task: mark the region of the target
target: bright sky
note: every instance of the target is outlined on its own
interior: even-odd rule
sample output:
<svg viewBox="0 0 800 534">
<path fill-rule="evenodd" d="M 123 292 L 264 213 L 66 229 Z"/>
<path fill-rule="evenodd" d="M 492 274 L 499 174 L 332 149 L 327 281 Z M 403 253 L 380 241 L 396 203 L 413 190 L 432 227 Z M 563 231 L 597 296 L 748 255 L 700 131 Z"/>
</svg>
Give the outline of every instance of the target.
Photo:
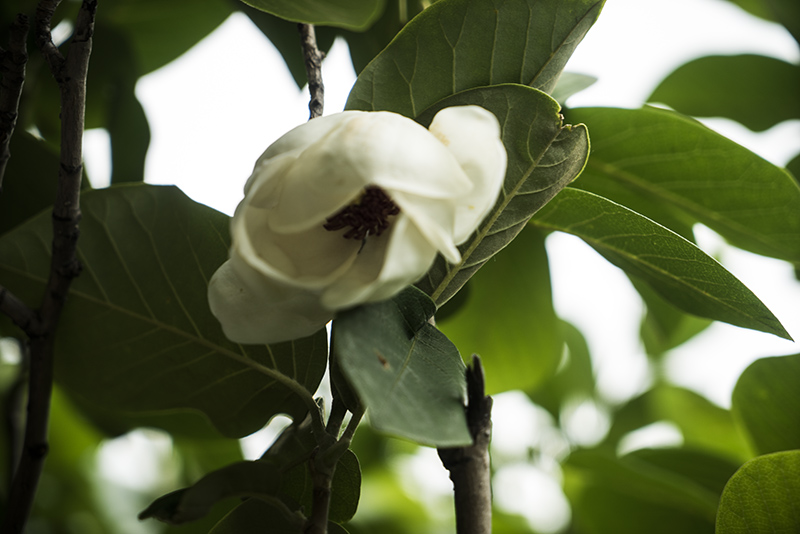
<svg viewBox="0 0 800 534">
<path fill-rule="evenodd" d="M 255 160 L 274 139 L 308 119 L 307 93 L 298 91 L 276 50 L 244 15 L 237 14 L 180 59 L 140 80 L 136 91 L 146 110 L 153 134 L 146 170 L 148 183 L 178 184 L 191 198 L 232 214 Z M 570 100 L 570 106 L 601 105 L 638 108 L 663 76 L 687 60 L 709 54 L 760 53 L 800 63 L 797 45 L 782 27 L 754 19 L 724 0 L 609 0 L 600 19 L 577 50 L 566 70 L 598 76 L 599 83 Z M 608 399 L 620 401 L 644 389 L 650 372 L 637 338 L 642 305 L 625 276 L 576 238 L 557 233 L 548 239 L 556 307 L 560 315 L 578 325 L 587 335 L 596 362 L 600 388 Z M 728 405 L 736 378 L 749 363 L 759 357 L 800 352 L 796 345 L 771 336 L 716 323 L 705 333 L 675 352 L 668 362 L 668 372 L 676 381 L 702 392 L 721 405 Z M 710 231 L 701 233 L 701 246 L 718 257 L 768 305 L 794 337 L 800 340 L 800 288 L 787 265 L 729 248 Z M 707 123 L 777 164 L 784 164 L 800 150 L 800 121 L 785 122 L 759 136 L 726 121 L 713 120 Z M 344 42 L 337 42 L 323 65 L 327 114 L 341 111 L 355 78 Z M 87 132 L 87 165 L 97 187 L 108 180 L 108 139 L 104 132 Z M 522 510 L 545 531 L 559 526 L 545 527 L 528 502 Z M 517 397 L 510 396 L 502 406 L 526 410 Z M 504 420 L 498 413 L 495 427 L 497 435 L 504 433 Z"/>
</svg>

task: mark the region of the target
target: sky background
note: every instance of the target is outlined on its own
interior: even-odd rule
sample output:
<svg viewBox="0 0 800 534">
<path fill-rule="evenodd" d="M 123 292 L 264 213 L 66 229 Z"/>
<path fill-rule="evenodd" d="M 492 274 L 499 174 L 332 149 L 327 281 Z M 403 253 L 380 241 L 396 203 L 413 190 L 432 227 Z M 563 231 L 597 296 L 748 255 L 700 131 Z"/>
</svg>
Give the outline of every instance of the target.
<svg viewBox="0 0 800 534">
<path fill-rule="evenodd" d="M 236 14 L 180 59 L 141 79 L 136 88 L 150 121 L 152 140 L 146 167 L 147 183 L 177 185 L 192 198 L 231 215 L 242 196 L 242 188 L 258 156 L 283 133 L 308 120 L 308 92 L 298 90 L 276 50 L 243 14 Z M 565 69 L 595 76 L 600 80 L 592 87 L 569 100 L 569 106 L 639 107 L 663 77 L 688 60 L 710 54 L 759 53 L 799 63 L 798 45 L 782 27 L 753 18 L 724 0 L 608 0 L 603 12 Z M 547 239 L 557 313 L 578 326 L 587 336 L 595 361 L 600 390 L 609 402 L 620 402 L 645 389 L 652 371 L 637 339 L 643 306 L 625 276 L 576 237 L 556 233 Z M 717 323 L 701 335 L 673 352 L 667 360 L 667 373 L 677 382 L 700 392 L 719 404 L 728 407 L 734 383 L 746 366 L 756 358 L 800 352 L 795 344 L 767 335 Z M 700 247 L 716 257 L 760 297 L 796 339 L 800 339 L 800 287 L 786 263 L 759 257 L 726 246 L 713 232 L 701 228 L 698 235 Z M 556 491 L 541 491 L 556 480 L 546 468 L 521 465 L 500 474 L 497 499 L 523 512 L 544 531 L 555 531 L 568 513 Z M 705 123 L 781 166 L 800 150 L 800 120 L 783 123 L 760 135 L 728 121 L 710 120 Z M 528 410 L 531 422 L 540 416 L 521 395 L 511 393 L 496 400 L 494 442 L 498 453 L 512 455 L 535 439 L 535 425 L 519 429 L 519 410 Z M 344 41 L 337 41 L 324 63 L 325 115 L 341 111 L 355 77 Z M 108 136 L 101 130 L 86 133 L 87 168 L 96 188 L 109 180 Z M 603 412 L 592 405 L 576 405 L 572 425 L 587 441 L 604 429 Z M 449 482 L 445 477 L 418 491 L 449 492 Z M 410 471 L 430 469 L 435 456 L 407 466 Z M 651 434 L 663 440 L 678 439 L 669 428 Z"/>
</svg>

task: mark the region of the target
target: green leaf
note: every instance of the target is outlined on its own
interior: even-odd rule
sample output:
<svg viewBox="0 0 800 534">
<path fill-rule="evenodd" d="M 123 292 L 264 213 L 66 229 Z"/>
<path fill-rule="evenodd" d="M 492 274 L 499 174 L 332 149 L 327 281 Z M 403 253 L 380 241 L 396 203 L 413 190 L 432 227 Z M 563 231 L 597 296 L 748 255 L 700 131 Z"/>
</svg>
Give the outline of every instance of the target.
<svg viewBox="0 0 800 534">
<path fill-rule="evenodd" d="M 774 17 L 765 0 L 727 0 L 730 2 L 738 6 L 749 13 L 760 18 L 771 21 L 775 21 Z"/>
<path fill-rule="evenodd" d="M 389 43 L 408 21 L 424 9 L 421 0 L 389 0 L 386 8 L 380 18 L 366 31 L 362 32 L 343 31 L 339 34 L 347 40 L 353 66 L 356 74 L 360 74 L 363 70 Z"/>
<path fill-rule="evenodd" d="M 553 98 L 563 106 L 568 98 L 588 88 L 597 82 L 597 78 L 593 76 L 569 72 L 563 72 L 551 94 Z"/>
<path fill-rule="evenodd" d="M 74 281 L 60 322 L 57 340 L 57 380 L 75 397 L 117 412 L 145 412 L 201 411 L 227 437 L 241 437 L 259 429 L 275 414 L 286 413 L 299 420 L 308 412 L 308 400 L 323 376 L 328 355 L 325 329 L 308 338 L 270 346 L 243 346 L 228 341 L 207 306 L 206 289 L 209 278 L 228 255 L 228 217 L 189 199 L 176 188 L 138 184 L 93 191 L 82 196 L 81 236 L 78 243 L 78 254 L 84 273 Z M 35 302 L 39 299 L 49 272 L 51 217 L 46 211 L 0 239 L 0 280 L 24 301 Z"/>
<path fill-rule="evenodd" d="M 635 278 L 629 278 L 646 305 L 646 313 L 641 322 L 640 335 L 648 356 L 658 359 L 665 355 L 668 351 L 686 342 L 706 329 L 712 322 L 708 320 L 684 313 L 661 297 L 645 283 Z"/>
<path fill-rule="evenodd" d="M 794 262 L 800 261 L 800 186 L 789 174 L 742 147 L 691 119 L 670 111 L 646 107 L 642 109 L 584 108 L 568 110 L 567 120 L 584 122 L 591 131 L 592 153 L 581 180 L 575 186 L 595 193 L 627 207 L 687 237 L 692 224 L 700 222 L 717 232 L 734 245 L 756 253 Z"/>
<path fill-rule="evenodd" d="M 580 237 L 612 263 L 631 275 L 643 280 L 657 293 L 667 301 L 686 312 L 743 327 L 770 333 L 786 339 L 792 339 L 781 324 L 759 299 L 736 278 L 692 243 L 641 215 L 606 199 L 582 190 L 566 188 L 534 217 L 533 224 L 544 228 L 563 231 Z"/>
<path fill-rule="evenodd" d="M 153 518 L 172 524 L 181 524 L 198 519 L 206 515 L 212 506 L 221 500 L 232 497 L 274 497 L 279 493 L 281 477 L 278 466 L 270 462 L 254 461 L 244 461 L 226 466 L 205 476 L 191 487 L 175 491 L 159 498 L 139 514 L 139 519 Z"/>
<path fill-rule="evenodd" d="M 735 422 L 731 411 L 716 405 L 704 397 L 692 391 L 675 386 L 661 385 L 654 388 L 647 394 L 649 407 L 655 421 L 668 419 L 679 428 L 683 436 L 685 446 L 700 450 L 710 451 L 717 455 L 738 462 L 749 459 L 751 455 L 744 437 Z"/>
<path fill-rule="evenodd" d="M 233 11 L 234 4 L 228 0 L 172 0 L 165 2 L 158 0 L 138 0 L 109 2 L 97 11 L 97 28 L 112 27 L 121 32 L 130 39 L 137 61 L 136 67 L 142 75 L 161 67 L 183 54 L 218 27 Z"/>
<path fill-rule="evenodd" d="M 307 83 L 307 76 L 304 57 L 300 42 L 300 35 L 297 24 L 276 17 L 242 3 L 237 5 L 262 32 L 266 36 L 279 52 L 283 58 L 286 65 L 299 88 L 304 87 Z M 336 29 L 320 26 L 315 28 L 315 34 L 319 50 L 324 53 L 328 52 L 333 44 L 336 34 Z"/>
<path fill-rule="evenodd" d="M 381 14 L 385 7 L 386 0 L 241 0 L 245 3 L 257 9 L 264 11 L 280 18 L 294 22 L 331 26 L 354 30 L 365 30 L 370 27 Z"/>
<path fill-rule="evenodd" d="M 432 5 L 411 21 L 373 62 L 361 72 L 349 96 L 346 109 L 393 111 L 413 118 L 437 102 L 456 93 L 478 87 L 508 83 L 517 83 L 550 92 L 554 87 L 567 60 L 599 15 L 604 0 L 564 0 L 557 2 L 543 2 L 536 0 L 509 0 L 499 3 L 493 0 L 450 0 Z"/>
<path fill-rule="evenodd" d="M 565 321 L 560 321 L 558 329 L 566 345 L 566 351 L 555 375 L 534 391 L 529 393 L 531 400 L 546 409 L 554 418 L 558 418 L 565 401 L 576 398 L 595 398 L 595 382 L 591 357 L 588 345 L 582 333 L 573 325 Z"/>
<path fill-rule="evenodd" d="M 560 324 L 553 307 L 549 270 L 543 235 L 534 228 L 527 228 L 500 254 L 491 259 L 470 282 L 470 295 L 465 305 L 446 320 L 437 322 L 438 326 L 464 354 L 480 354 L 485 372 L 487 395 L 514 389 L 530 391 L 553 375 L 562 355 L 563 342 L 560 330 Z"/>
<path fill-rule="evenodd" d="M 741 375 L 735 387 L 732 398 L 732 411 L 742 423 L 747 432 L 756 451 L 760 454 L 792 449 L 800 449 L 800 391 L 797 386 L 800 382 L 800 354 L 787 356 L 763 358 L 751 364 Z"/>
<path fill-rule="evenodd" d="M 278 532 L 282 534 L 303 534 L 304 521 L 301 516 L 289 513 L 284 507 L 254 499 L 249 499 L 235 508 L 227 515 L 211 530 L 208 534 L 264 534 L 267 524 L 271 532 Z"/>
<path fill-rule="evenodd" d="M 660 83 L 648 100 L 666 104 L 681 113 L 701 117 L 725 117 L 739 122 L 754 131 L 763 131 L 783 121 L 800 118 L 800 99 L 796 90 L 800 85 L 800 66 L 770 57 L 749 54 L 736 56 L 710 56 L 697 59 L 681 66 Z"/>
<path fill-rule="evenodd" d="M 435 310 L 433 303 L 420 291 L 410 287 L 391 300 L 362 306 L 339 314 L 333 324 L 333 340 L 341 368 L 367 408 L 371 425 L 377 430 L 429 445 L 440 446 L 462 446 L 472 442 L 466 423 L 464 410 L 465 388 L 465 366 L 455 346 L 439 331 L 427 322 Z"/>
<path fill-rule="evenodd" d="M 651 467 L 682 477 L 717 496 L 721 495 L 727 482 L 739 467 L 739 463 L 715 455 L 707 452 L 685 448 L 665 448 L 663 449 L 643 449 L 635 451 L 623 457 L 623 460 L 639 462 L 644 466 Z"/>
<path fill-rule="evenodd" d="M 418 120 L 424 125 L 429 124 L 436 112 L 445 107 L 474 104 L 481 106 L 495 114 L 501 125 L 501 134 L 508 156 L 508 168 L 503 187 L 497 202 L 473 235 L 459 247 L 462 258 L 460 263 L 451 266 L 439 255 L 430 271 L 416 285 L 430 295 L 438 307 L 448 301 L 487 260 L 507 245 L 524 227 L 530 217 L 579 174 L 585 163 L 589 147 L 587 130 L 583 125 L 572 126 L 562 124 L 558 103 L 542 92 L 521 85 L 502 85 L 465 91 L 444 100 L 422 114 Z"/>
<path fill-rule="evenodd" d="M 763 534 L 792 533 L 800 531 L 800 511 L 797 505 L 800 494 L 800 451 L 794 450 L 761 456 L 746 463 L 729 481 L 721 497 L 716 525 L 716 534 Z"/>
<path fill-rule="evenodd" d="M 11 156 L 8 162 L 3 180 L 3 189 L 0 195 L 0 235 L 2 235 L 53 204 L 58 183 L 59 157 L 45 142 L 18 128 L 11 139 L 9 148 Z"/>
<path fill-rule="evenodd" d="M 588 451 L 576 451 L 570 456 L 565 465 L 566 476 L 565 489 L 573 509 L 573 521 L 577 531 L 583 534 L 642 534 L 665 534 L 710 532 L 713 527 L 718 495 L 693 479 L 665 469 L 654 461 L 646 461 L 631 455 L 620 458 Z M 693 458 L 695 464 L 702 463 Z"/>
<path fill-rule="evenodd" d="M 331 486 L 331 497 L 329 511 L 329 520 L 337 523 L 348 521 L 355 515 L 359 502 L 361 483 L 361 473 L 357 457 L 352 451 L 347 450 L 337 463 Z M 283 474 L 285 482 L 280 490 L 303 508 L 309 515 L 312 508 L 313 484 L 307 465 L 301 464 Z"/>
<path fill-rule="evenodd" d="M 776 20 L 786 28 L 792 35 L 796 41 L 800 44 L 800 4 L 794 0 L 765 0 L 774 15 Z"/>
</svg>

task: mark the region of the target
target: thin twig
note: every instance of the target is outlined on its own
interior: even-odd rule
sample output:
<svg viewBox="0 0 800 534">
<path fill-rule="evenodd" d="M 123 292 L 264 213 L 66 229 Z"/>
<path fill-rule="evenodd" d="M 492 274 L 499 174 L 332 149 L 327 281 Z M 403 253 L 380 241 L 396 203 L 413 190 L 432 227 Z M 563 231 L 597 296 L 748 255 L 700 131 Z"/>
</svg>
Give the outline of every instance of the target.
<svg viewBox="0 0 800 534">
<path fill-rule="evenodd" d="M 18 534 L 24 530 L 49 447 L 47 433 L 53 381 L 53 351 L 56 328 L 71 282 L 81 271 L 76 255 L 80 215 L 79 195 L 82 171 L 82 140 L 84 125 L 86 82 L 97 4 L 96 0 L 84 0 L 77 17 L 68 55 L 64 57 L 53 43 L 50 30 L 51 20 L 60 0 L 41 0 L 36 11 L 35 38 L 60 89 L 61 97 L 61 150 L 58 186 L 53 211 L 53 238 L 50 274 L 39 313 L 40 320 L 37 331 L 30 331 L 30 362 L 28 414 L 22 455 L 13 482 L 2 529 L 3 534 Z"/>
<path fill-rule="evenodd" d="M 18 298 L 6 288 L 0 285 L 0 312 L 8 316 L 20 329 L 29 334 L 40 331 L 40 322 L 38 314 Z"/>
<path fill-rule="evenodd" d="M 28 16 L 19 13 L 11 26 L 9 37 L 9 50 L 0 49 L 0 73 L 3 77 L 0 81 L 0 191 L 2 191 L 3 178 L 10 155 L 9 144 L 17 121 L 20 98 L 25 77 L 25 70 L 28 58 L 26 43 L 29 26 Z"/>
<path fill-rule="evenodd" d="M 466 410 L 468 426 L 474 443 L 466 447 L 442 448 L 438 450 L 440 458 L 449 472 L 454 488 L 456 519 L 456 530 L 458 534 L 491 534 L 491 480 L 489 450 L 489 445 L 491 438 L 491 418 L 492 398 L 485 395 L 483 370 L 478 356 L 474 354 L 472 366 L 467 369 L 468 404 Z"/>
<path fill-rule="evenodd" d="M 321 69 L 323 55 L 317 47 L 314 25 L 301 23 L 297 25 L 301 35 L 301 40 L 309 88 L 310 98 L 309 107 L 310 115 L 309 120 L 319 117 L 323 114 L 324 102 L 324 88 Z"/>
</svg>

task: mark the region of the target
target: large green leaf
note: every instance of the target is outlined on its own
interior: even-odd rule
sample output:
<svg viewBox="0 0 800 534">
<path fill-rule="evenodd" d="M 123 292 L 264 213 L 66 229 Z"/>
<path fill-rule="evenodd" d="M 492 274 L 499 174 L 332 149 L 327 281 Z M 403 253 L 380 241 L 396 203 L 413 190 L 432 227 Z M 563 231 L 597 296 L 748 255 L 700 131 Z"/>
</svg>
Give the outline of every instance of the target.
<svg viewBox="0 0 800 534">
<path fill-rule="evenodd" d="M 110 26 L 123 33 L 131 42 L 137 60 L 135 67 L 141 74 L 146 74 L 164 65 L 180 56 L 217 28 L 232 12 L 235 5 L 229 0 L 172 0 L 165 2 L 158 0 L 116 0 L 105 4 L 97 12 L 97 27 Z"/>
<path fill-rule="evenodd" d="M 485 372 L 487 395 L 514 389 L 530 391 L 553 375 L 562 355 L 563 342 L 559 322 L 553 309 L 549 270 L 543 235 L 534 228 L 527 228 L 501 253 L 488 262 L 470 282 L 470 294 L 465 305 L 445 321 L 438 322 L 438 326 L 464 354 L 480 354 Z"/>
<path fill-rule="evenodd" d="M 644 281 L 665 300 L 686 312 L 743 327 L 770 333 L 788 339 L 792 339 L 778 320 L 752 292 L 716 261 L 687 240 L 641 215 L 609 200 L 582 190 L 566 188 L 534 217 L 533 223 L 547 229 L 563 231 L 580 237 L 611 262 L 630 274 Z"/>
<path fill-rule="evenodd" d="M 307 76 L 304 56 L 297 24 L 279 18 L 240 2 L 239 7 L 262 32 L 281 54 L 288 69 L 300 89 L 307 84 Z M 336 34 L 336 29 L 320 26 L 315 28 L 317 46 L 322 53 L 327 53 L 333 44 Z"/>
<path fill-rule="evenodd" d="M 566 62 L 600 13 L 604 0 L 564 0 L 560 1 L 520 0 L 449 0 L 432 5 L 407 24 L 383 52 L 361 72 L 347 102 L 346 109 L 393 111 L 413 118 L 440 100 L 456 93 L 477 87 L 507 83 L 519 83 L 549 92 L 553 89 Z"/>
<path fill-rule="evenodd" d="M 356 73 L 360 74 L 363 70 L 389 43 L 408 21 L 422 11 L 424 0 L 389 0 L 386 8 L 381 16 L 367 31 L 361 32 L 343 31 L 339 34 L 347 40 L 353 66 Z"/>
<path fill-rule="evenodd" d="M 685 236 L 694 222 L 701 222 L 735 245 L 753 252 L 800 263 L 800 186 L 789 174 L 742 147 L 691 119 L 670 111 L 646 107 L 642 109 L 582 108 L 569 110 L 567 120 L 584 122 L 592 133 L 592 154 L 582 177 L 576 185 L 634 210 Z"/>
<path fill-rule="evenodd" d="M 749 54 L 736 56 L 712 56 L 700 58 L 682 65 L 660 83 L 648 100 L 663 103 L 684 114 L 701 117 L 725 117 L 735 120 L 755 131 L 765 130 L 782 121 L 800 118 L 800 97 L 797 90 L 800 85 L 800 66 L 770 57 Z"/>
<path fill-rule="evenodd" d="M 716 525 L 716 534 L 763 534 L 794 533 L 800 531 L 800 510 L 797 505 L 800 500 L 800 451 L 794 450 L 761 456 L 750 461 L 740 468 L 726 486 L 720 501 Z"/>
<path fill-rule="evenodd" d="M 309 392 L 314 392 L 324 373 L 328 349 L 324 329 L 309 338 L 270 346 L 241 346 L 227 340 L 206 301 L 206 284 L 217 267 L 228 257 L 228 217 L 192 201 L 176 188 L 138 184 L 88 192 L 83 197 L 78 257 L 83 265 L 82 275 L 73 282 L 57 335 L 57 379 L 75 397 L 109 410 L 143 413 L 171 411 L 180 409 L 199 410 L 225 435 L 239 437 L 255 431 L 278 412 L 302 419 L 307 412 Z M 27 302 L 39 301 L 49 270 L 51 219 L 48 211 L 0 238 L 0 281 Z"/>
<path fill-rule="evenodd" d="M 529 393 L 531 400 L 546 409 L 556 420 L 560 415 L 562 408 L 567 401 L 577 398 L 593 398 L 595 394 L 595 382 L 590 351 L 584 336 L 575 326 L 565 321 L 560 321 L 559 331 L 565 343 L 567 349 L 555 375 L 534 391 Z"/>
<path fill-rule="evenodd" d="M 445 107 L 472 104 L 481 106 L 495 114 L 501 125 L 501 133 L 508 156 L 508 168 L 503 187 L 496 204 L 472 236 L 459 247 L 462 258 L 458 264 L 450 265 L 439 255 L 430 271 L 417 285 L 432 297 L 438 307 L 447 302 L 488 259 L 508 244 L 522 229 L 531 216 L 577 176 L 585 164 L 589 147 L 588 133 L 584 126 L 564 125 L 559 114 L 560 108 L 557 102 L 544 93 L 522 85 L 501 85 L 465 91 L 439 102 L 419 117 L 420 122 L 427 126 L 437 111 Z"/>
<path fill-rule="evenodd" d="M 739 378 L 732 396 L 732 410 L 745 427 L 753 445 L 758 453 L 763 454 L 784 450 L 800 449 L 800 388 L 800 354 L 788 356 L 763 358 L 751 364 Z"/>
<path fill-rule="evenodd" d="M 584 534 L 639 534 L 645 532 L 649 534 L 699 533 L 710 532 L 713 526 L 718 494 L 709 489 L 709 483 L 684 474 L 693 472 L 692 468 L 685 468 L 678 472 L 665 468 L 665 463 L 632 455 L 621 458 L 589 451 L 577 451 L 571 455 L 565 464 L 565 489 L 573 509 L 573 521 L 577 532 Z M 687 455 L 677 460 L 696 466 L 705 465 L 706 455 Z"/>
<path fill-rule="evenodd" d="M 800 45 L 800 4 L 795 0 L 764 0 L 771 10 L 776 20 L 788 30 Z"/>
<path fill-rule="evenodd" d="M 371 425 L 378 430 L 429 445 L 442 446 L 462 446 L 472 442 L 466 422 L 464 408 L 466 391 L 465 366 L 457 350 L 444 334 L 428 323 L 436 308 L 429 298 L 411 286 L 392 300 L 362 306 L 340 313 L 334 321 L 333 334 L 334 349 L 341 368 L 367 408 Z"/>
<path fill-rule="evenodd" d="M 635 278 L 630 278 L 633 285 L 641 297 L 646 307 L 646 312 L 641 322 L 640 335 L 648 356 L 658 359 L 665 355 L 668 351 L 684 343 L 706 329 L 712 322 L 706 319 L 684 313 L 661 297 L 645 283 Z"/>
<path fill-rule="evenodd" d="M 380 16 L 385 7 L 386 0 L 241 0 L 245 3 L 257 9 L 264 11 L 280 18 L 294 22 L 333 26 L 354 30 L 366 30 Z"/>
</svg>

